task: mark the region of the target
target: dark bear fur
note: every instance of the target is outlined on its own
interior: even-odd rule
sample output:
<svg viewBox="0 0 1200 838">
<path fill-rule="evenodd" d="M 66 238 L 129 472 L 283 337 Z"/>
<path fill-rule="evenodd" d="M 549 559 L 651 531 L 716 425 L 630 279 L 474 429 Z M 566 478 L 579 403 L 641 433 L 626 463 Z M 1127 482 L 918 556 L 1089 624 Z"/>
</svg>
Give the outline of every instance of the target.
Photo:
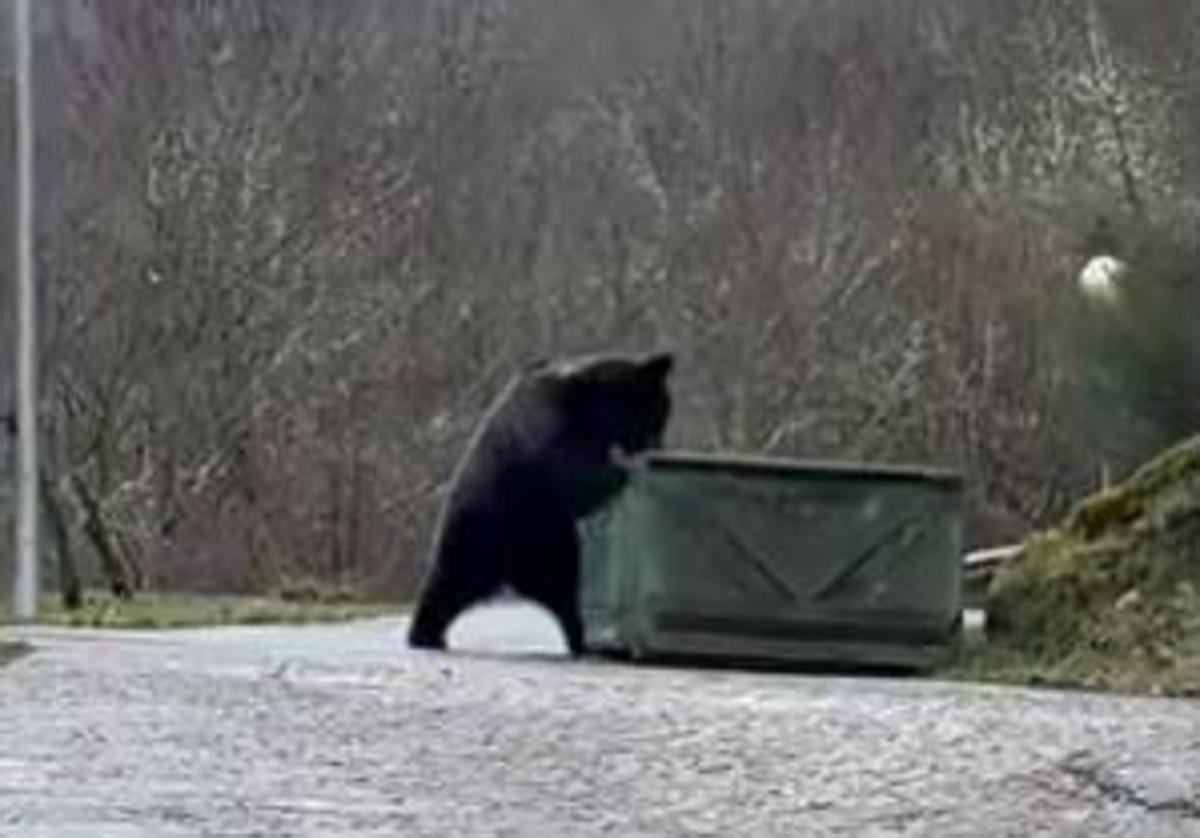
<svg viewBox="0 0 1200 838">
<path fill-rule="evenodd" d="M 579 607 L 580 546 L 575 522 L 605 503 L 625 485 L 628 473 L 613 457 L 615 447 L 630 456 L 660 445 L 671 407 L 666 379 L 674 362 L 668 353 L 639 358 L 608 356 L 532 365 L 508 385 L 487 413 L 458 466 L 439 521 L 431 564 L 408 634 L 411 647 L 444 648 L 448 627 L 464 610 L 506 588 L 547 608 L 556 617 L 573 655 L 584 651 L 584 633 Z"/>
</svg>

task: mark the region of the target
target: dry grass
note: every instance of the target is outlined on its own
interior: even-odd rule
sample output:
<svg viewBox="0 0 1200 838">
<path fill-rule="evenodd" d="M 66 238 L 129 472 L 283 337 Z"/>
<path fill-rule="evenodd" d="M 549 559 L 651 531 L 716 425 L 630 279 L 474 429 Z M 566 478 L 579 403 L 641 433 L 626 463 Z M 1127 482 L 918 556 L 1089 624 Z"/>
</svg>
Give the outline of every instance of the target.
<svg viewBox="0 0 1200 838">
<path fill-rule="evenodd" d="M 106 595 L 89 595 L 83 608 L 73 611 L 65 610 L 55 598 L 44 599 L 37 623 L 44 625 L 122 629 L 167 629 L 221 625 L 285 623 L 298 624 L 341 621 L 378 616 L 398 611 L 398 606 L 358 601 L 340 597 L 330 598 L 284 595 L 258 597 L 250 596 L 204 595 L 181 593 L 142 593 L 130 601 L 118 600 Z M 0 611 L 0 620 L 6 616 Z"/>
</svg>

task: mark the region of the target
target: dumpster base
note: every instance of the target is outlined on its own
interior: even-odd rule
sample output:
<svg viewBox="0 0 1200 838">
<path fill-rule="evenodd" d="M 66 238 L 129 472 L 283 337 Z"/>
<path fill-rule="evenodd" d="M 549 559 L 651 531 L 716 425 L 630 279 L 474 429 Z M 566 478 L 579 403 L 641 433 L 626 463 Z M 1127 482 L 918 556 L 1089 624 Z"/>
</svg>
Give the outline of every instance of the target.
<svg viewBox="0 0 1200 838">
<path fill-rule="evenodd" d="M 853 671 L 926 672 L 943 664 L 952 656 L 959 626 L 908 625 L 855 623 L 844 620 L 816 620 L 723 618 L 690 614 L 656 614 L 653 631 L 643 638 L 623 640 L 616 630 L 594 632 L 589 638 L 589 648 L 603 656 L 636 662 L 694 664 L 718 667 L 742 667 L 796 671 Z"/>
</svg>

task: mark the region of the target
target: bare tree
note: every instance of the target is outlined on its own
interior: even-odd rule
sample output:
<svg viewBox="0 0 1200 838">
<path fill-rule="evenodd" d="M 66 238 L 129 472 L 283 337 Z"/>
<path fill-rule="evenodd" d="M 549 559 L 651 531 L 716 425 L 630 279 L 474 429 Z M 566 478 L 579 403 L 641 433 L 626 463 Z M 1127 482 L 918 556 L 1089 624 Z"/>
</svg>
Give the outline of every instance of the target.
<svg viewBox="0 0 1200 838">
<path fill-rule="evenodd" d="M 177 2 L 56 0 L 56 168 L 61 185 L 52 237 L 58 334 L 46 358 L 52 384 L 50 492 L 74 552 L 99 559 L 108 585 L 126 591 L 140 584 L 251 589 L 303 575 L 398 591 L 410 586 L 447 473 L 489 394 L 528 357 L 668 343 L 682 355 L 673 443 L 786 454 L 945 462 L 969 472 L 975 537 L 1003 537 L 1054 511 L 1087 476 L 1088 454 L 1064 405 L 1070 388 L 1070 293 L 1087 232 L 1102 214 L 1185 240 L 1200 210 L 1195 136 L 1200 124 L 1194 63 L 1181 58 L 1200 24 L 1187 0 L 1154 0 L 1155 14 L 1130 21 L 1125 4 L 1097 0 L 794 2 L 619 2 L 295 0 Z"/>
</svg>

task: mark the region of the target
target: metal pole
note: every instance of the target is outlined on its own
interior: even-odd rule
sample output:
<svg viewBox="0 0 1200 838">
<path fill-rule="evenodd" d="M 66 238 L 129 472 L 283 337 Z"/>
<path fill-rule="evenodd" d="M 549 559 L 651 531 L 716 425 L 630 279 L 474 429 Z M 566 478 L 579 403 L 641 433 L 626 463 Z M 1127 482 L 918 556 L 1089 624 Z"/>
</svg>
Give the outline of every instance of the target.
<svg viewBox="0 0 1200 838">
<path fill-rule="evenodd" d="M 17 476 L 18 503 L 16 527 L 16 566 L 13 613 L 18 620 L 31 620 L 36 616 L 39 584 L 39 529 L 38 464 L 36 290 L 34 279 L 33 239 L 34 231 L 34 152 L 31 9 L 29 0 L 13 0 L 16 103 L 16 206 L 17 390 L 18 451 Z"/>
</svg>

